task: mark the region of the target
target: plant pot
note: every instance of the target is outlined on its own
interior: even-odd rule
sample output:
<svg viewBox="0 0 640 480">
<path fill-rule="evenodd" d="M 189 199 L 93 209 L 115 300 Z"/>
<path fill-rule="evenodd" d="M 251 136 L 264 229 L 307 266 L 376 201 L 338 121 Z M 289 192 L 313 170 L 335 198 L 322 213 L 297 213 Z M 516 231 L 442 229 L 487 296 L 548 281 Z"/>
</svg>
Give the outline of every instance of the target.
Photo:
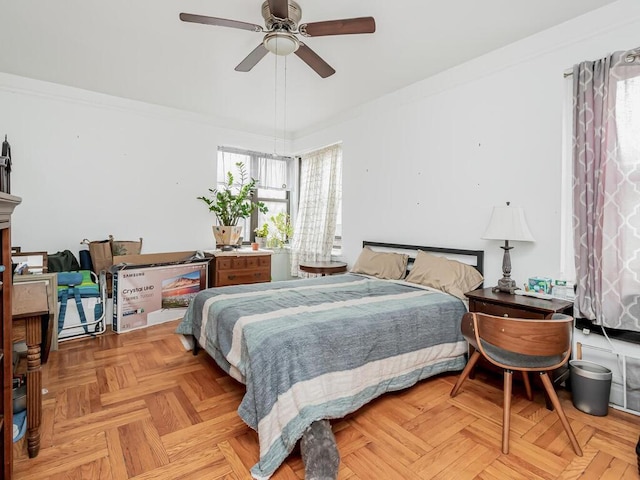
<svg viewBox="0 0 640 480">
<path fill-rule="evenodd" d="M 266 246 L 266 237 L 255 237 L 255 241 L 259 246 L 259 248 L 265 248 Z"/>
<path fill-rule="evenodd" d="M 216 241 L 216 245 L 238 245 L 242 231 L 242 226 L 222 226 L 214 225 L 212 227 L 214 236 Z"/>
</svg>

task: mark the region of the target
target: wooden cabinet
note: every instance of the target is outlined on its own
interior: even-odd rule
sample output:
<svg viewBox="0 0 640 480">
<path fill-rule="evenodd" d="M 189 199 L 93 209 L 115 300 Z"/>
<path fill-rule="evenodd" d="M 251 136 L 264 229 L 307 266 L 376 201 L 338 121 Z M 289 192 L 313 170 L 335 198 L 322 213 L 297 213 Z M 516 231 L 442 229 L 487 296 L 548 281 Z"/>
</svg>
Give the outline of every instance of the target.
<svg viewBox="0 0 640 480">
<path fill-rule="evenodd" d="M 2 260 L 0 277 L 1 281 L 0 290 L 0 357 L 1 387 L 0 416 L 0 455 L 1 467 L 0 478 L 7 480 L 12 479 L 13 425 L 13 411 L 12 388 L 13 366 L 12 358 L 13 354 L 11 293 L 12 283 L 11 238 L 10 230 L 11 216 L 14 209 L 22 200 L 18 197 L 0 192 L 0 253 Z"/>
<path fill-rule="evenodd" d="M 215 252 L 210 254 L 212 258 L 209 265 L 209 286 L 214 287 L 265 282 L 271 281 L 271 253 Z"/>
</svg>

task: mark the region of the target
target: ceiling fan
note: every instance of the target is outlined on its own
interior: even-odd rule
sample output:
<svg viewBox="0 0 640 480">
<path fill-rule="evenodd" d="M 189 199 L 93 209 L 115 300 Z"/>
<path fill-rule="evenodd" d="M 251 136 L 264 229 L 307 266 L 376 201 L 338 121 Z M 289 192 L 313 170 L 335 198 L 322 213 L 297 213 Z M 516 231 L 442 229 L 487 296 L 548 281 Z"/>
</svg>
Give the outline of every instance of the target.
<svg viewBox="0 0 640 480">
<path fill-rule="evenodd" d="M 287 55 L 294 53 L 323 78 L 327 77 L 335 73 L 334 69 L 296 36 L 313 37 L 336 35 L 371 33 L 375 33 L 375 21 L 373 17 L 364 17 L 307 23 L 299 24 L 302 14 L 300 6 L 294 0 L 267 0 L 262 5 L 262 15 L 265 20 L 265 27 L 250 23 L 239 21 L 187 13 L 180 13 L 180 19 L 185 22 L 196 23 L 242 29 L 265 34 L 262 42 L 239 64 L 235 67 L 235 71 L 248 72 L 269 52 L 279 55 Z"/>
</svg>

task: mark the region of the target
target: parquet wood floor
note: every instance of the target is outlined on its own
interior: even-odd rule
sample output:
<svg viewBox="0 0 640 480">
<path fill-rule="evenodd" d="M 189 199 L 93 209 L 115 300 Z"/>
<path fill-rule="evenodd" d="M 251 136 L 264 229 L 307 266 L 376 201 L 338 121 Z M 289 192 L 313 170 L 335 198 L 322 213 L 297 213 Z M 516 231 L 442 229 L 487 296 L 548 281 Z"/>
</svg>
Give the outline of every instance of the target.
<svg viewBox="0 0 640 480">
<path fill-rule="evenodd" d="M 174 331 L 176 321 L 121 335 L 112 334 L 62 343 L 43 368 L 43 413 L 40 456 L 28 459 L 24 439 L 14 445 L 14 476 L 16 480 L 75 479 L 90 480 L 205 479 L 250 479 L 249 469 L 258 459 L 257 435 L 235 414 L 244 389 L 215 365 L 203 351 L 197 357 L 186 351 Z M 444 375 L 421 382 L 408 390 L 387 394 L 345 418 L 333 423 L 341 456 L 340 479 L 485 479 L 639 479 L 635 448 L 640 432 L 640 417 L 613 410 L 605 417 L 589 416 L 573 408 L 567 392 L 560 391 L 561 400 L 585 455 L 576 458 L 555 413 L 545 409 L 540 390 L 532 403 L 515 387 L 509 456 L 501 453 L 502 395 L 499 380 L 478 372 L 475 380 L 468 380 L 455 400 L 448 396 L 458 374 Z M 294 451 L 272 478 L 276 480 L 304 479 L 304 468 L 298 452 Z"/>
</svg>

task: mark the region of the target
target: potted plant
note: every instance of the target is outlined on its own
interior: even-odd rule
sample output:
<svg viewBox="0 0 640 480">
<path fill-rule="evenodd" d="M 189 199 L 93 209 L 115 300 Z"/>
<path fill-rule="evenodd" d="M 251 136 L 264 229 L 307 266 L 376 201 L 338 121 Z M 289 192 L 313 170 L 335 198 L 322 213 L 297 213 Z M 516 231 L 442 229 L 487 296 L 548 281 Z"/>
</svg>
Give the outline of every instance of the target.
<svg viewBox="0 0 640 480">
<path fill-rule="evenodd" d="M 257 180 L 248 177 L 245 167 L 241 161 L 235 164 L 239 174 L 238 182 L 231 171 L 227 172 L 227 178 L 223 186 L 213 189 L 209 187 L 210 196 L 201 196 L 197 198 L 206 204 L 210 212 L 215 214 L 218 224 L 213 226 L 213 231 L 217 245 L 237 245 L 243 227 L 237 225 L 239 220 L 249 217 L 256 208 L 263 213 L 267 213 L 267 208 L 263 202 L 254 202 L 251 197 L 252 193 L 256 189 Z"/>
<path fill-rule="evenodd" d="M 267 223 L 264 223 L 261 227 L 257 228 L 254 230 L 256 239 L 256 243 L 258 243 L 260 247 L 261 248 L 265 247 L 267 238 L 269 233 L 269 227 Z"/>
<path fill-rule="evenodd" d="M 267 243 L 271 247 L 283 248 L 285 245 L 293 235 L 293 227 L 290 221 L 290 216 L 283 212 L 281 212 L 276 215 L 270 217 L 270 221 L 273 225 L 276 231 L 271 235 Z"/>
</svg>

